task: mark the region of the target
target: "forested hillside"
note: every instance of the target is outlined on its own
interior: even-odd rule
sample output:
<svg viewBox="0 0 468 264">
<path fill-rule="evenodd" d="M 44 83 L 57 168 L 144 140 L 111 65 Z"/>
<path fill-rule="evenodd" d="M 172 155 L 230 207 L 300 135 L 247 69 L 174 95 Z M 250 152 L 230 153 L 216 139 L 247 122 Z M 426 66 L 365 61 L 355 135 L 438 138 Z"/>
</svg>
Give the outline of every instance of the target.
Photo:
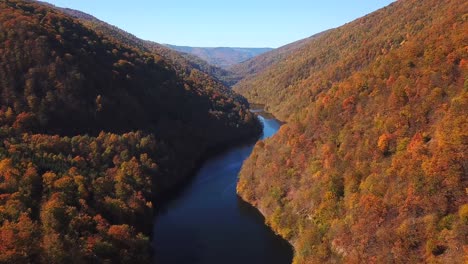
<svg viewBox="0 0 468 264">
<path fill-rule="evenodd" d="M 108 37 L 57 9 L 34 1 L 6 0 L 0 3 L 0 263 L 144 263 L 150 261 L 149 239 L 154 199 L 157 195 L 183 180 L 210 148 L 255 135 L 261 132 L 258 121 L 249 111 L 245 99 L 233 93 L 217 81 L 192 71 L 189 76 L 182 76 L 174 62 L 157 53 Z"/>
<path fill-rule="evenodd" d="M 232 66 L 228 68 L 230 72 L 240 80 L 251 78 L 255 78 L 255 76 L 259 74 L 266 69 L 284 59 L 295 51 L 299 49 L 303 46 L 307 44 L 311 40 L 323 34 L 325 32 L 322 32 L 305 39 L 300 40 L 278 48 L 256 56 L 248 60 L 239 63 Z"/>
<path fill-rule="evenodd" d="M 238 185 L 238 193 L 242 198 L 258 207 L 274 230 L 289 240 L 295 247 L 295 263 L 463 263 L 467 262 L 468 210 L 468 40 L 468 2 L 461 0 L 400 0 L 382 9 L 311 40 L 305 45 L 258 75 L 239 84 L 236 88 L 253 102 L 266 104 L 273 113 L 288 122 L 277 135 L 256 145 L 253 153 L 243 166 Z"/>
<path fill-rule="evenodd" d="M 103 37 L 116 41 L 125 45 L 128 47 L 138 48 L 147 52 L 155 52 L 170 62 L 182 78 L 186 79 L 190 79 L 192 71 L 194 75 L 203 75 L 203 79 L 211 80 L 215 78 L 227 86 L 231 86 L 239 80 L 233 76 L 232 73 L 226 70 L 212 65 L 200 58 L 192 54 L 179 52 L 160 44 L 150 41 L 141 40 L 133 35 L 81 11 L 65 8 L 62 9 L 62 11 L 80 20 L 85 25 L 91 28 Z"/>
</svg>

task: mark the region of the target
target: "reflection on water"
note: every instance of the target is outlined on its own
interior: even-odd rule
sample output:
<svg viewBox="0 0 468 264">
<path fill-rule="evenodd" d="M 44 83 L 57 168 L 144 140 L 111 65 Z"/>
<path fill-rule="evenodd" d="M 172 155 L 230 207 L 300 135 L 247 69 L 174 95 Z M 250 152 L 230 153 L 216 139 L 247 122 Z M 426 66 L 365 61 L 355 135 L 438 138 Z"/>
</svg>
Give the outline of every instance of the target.
<svg viewBox="0 0 468 264">
<path fill-rule="evenodd" d="M 267 263 L 292 263 L 292 249 L 288 243 L 265 226 L 263 216 L 254 208 L 239 198 L 236 193 L 237 176 L 244 160 L 250 155 L 254 145 L 244 145 L 229 150 L 206 161 L 200 169 L 191 183 L 174 199 L 168 202 L 164 211 L 160 212 L 155 220 L 153 246 L 155 250 L 155 263 L 165 264 L 170 263 Z M 262 138 L 270 137 L 279 130 L 280 124 L 276 119 L 259 116 L 264 126 L 264 134 Z"/>
</svg>

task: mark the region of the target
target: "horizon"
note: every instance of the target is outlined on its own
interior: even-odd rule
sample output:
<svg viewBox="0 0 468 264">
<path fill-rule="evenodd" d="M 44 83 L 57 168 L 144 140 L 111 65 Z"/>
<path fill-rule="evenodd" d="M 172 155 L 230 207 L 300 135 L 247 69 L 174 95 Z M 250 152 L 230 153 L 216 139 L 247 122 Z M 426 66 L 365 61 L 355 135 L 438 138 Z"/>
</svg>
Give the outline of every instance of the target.
<svg viewBox="0 0 468 264">
<path fill-rule="evenodd" d="M 252 3 L 247 0 L 240 0 L 234 3 L 222 3 L 212 0 L 203 0 L 196 2 L 180 3 L 180 1 L 140 1 L 131 5 L 121 0 L 115 1 L 101 1 L 97 2 L 89 0 L 78 1 L 68 0 L 46 0 L 46 2 L 58 7 L 74 9 L 92 15 L 98 19 L 124 30 L 142 39 L 152 41 L 166 45 L 207 48 L 277 48 L 327 30 L 341 26 L 390 4 L 395 0 L 382 0 L 367 2 L 360 0 L 348 1 L 334 0 L 323 3 L 308 2 L 304 0 L 291 0 L 288 4 L 277 1 L 258 0 Z"/>
<path fill-rule="evenodd" d="M 269 47 L 247 47 L 229 46 L 213 46 L 209 47 L 205 46 L 195 46 L 179 45 L 167 43 L 158 43 L 165 46 L 173 46 L 191 48 L 196 48 L 215 49 L 219 49 L 223 48 L 238 49 L 273 49 L 275 48 Z"/>
</svg>

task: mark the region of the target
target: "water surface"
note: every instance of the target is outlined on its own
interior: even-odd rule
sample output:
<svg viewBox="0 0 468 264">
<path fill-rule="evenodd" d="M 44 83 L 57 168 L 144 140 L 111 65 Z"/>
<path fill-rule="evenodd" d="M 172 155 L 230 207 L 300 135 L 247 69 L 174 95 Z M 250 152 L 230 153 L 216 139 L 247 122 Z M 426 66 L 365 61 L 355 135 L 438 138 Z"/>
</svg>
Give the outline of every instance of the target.
<svg viewBox="0 0 468 264">
<path fill-rule="evenodd" d="M 155 263 L 166 264 L 201 263 L 205 264 L 236 263 L 264 263 L 279 264 L 292 263 L 292 249 L 288 243 L 280 237 L 274 234 L 264 223 L 263 217 L 255 208 L 241 200 L 236 193 L 237 177 L 243 162 L 250 154 L 253 148 L 253 144 L 231 148 L 225 152 L 213 157 L 205 162 L 196 174 L 192 182 L 187 186 L 172 200 L 168 202 L 155 218 L 153 246 L 155 250 Z M 264 138 L 272 136 L 279 129 L 280 124 L 276 119 L 258 116 L 264 125 Z"/>
</svg>

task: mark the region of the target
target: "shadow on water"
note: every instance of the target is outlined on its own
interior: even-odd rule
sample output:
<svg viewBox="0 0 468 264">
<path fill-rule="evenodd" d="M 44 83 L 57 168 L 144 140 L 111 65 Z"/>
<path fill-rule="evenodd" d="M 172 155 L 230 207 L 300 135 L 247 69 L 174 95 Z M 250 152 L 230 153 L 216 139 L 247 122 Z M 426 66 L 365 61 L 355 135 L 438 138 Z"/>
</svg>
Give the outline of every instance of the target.
<svg viewBox="0 0 468 264">
<path fill-rule="evenodd" d="M 291 263 L 293 254 L 291 246 L 264 224 L 264 218 L 256 209 L 238 197 L 236 191 L 237 178 L 243 162 L 251 153 L 254 143 L 250 143 L 232 148 L 205 161 L 191 181 L 174 197 L 165 204 L 164 209 L 159 211 L 155 219 L 153 234 L 153 247 L 155 251 L 155 263 L 163 264 L 170 263 L 201 263 L 205 264 L 216 263 Z M 259 117 L 264 126 L 264 134 L 262 138 L 269 137 L 276 133 L 281 125 L 275 118 L 263 117 L 262 113 Z"/>
</svg>

